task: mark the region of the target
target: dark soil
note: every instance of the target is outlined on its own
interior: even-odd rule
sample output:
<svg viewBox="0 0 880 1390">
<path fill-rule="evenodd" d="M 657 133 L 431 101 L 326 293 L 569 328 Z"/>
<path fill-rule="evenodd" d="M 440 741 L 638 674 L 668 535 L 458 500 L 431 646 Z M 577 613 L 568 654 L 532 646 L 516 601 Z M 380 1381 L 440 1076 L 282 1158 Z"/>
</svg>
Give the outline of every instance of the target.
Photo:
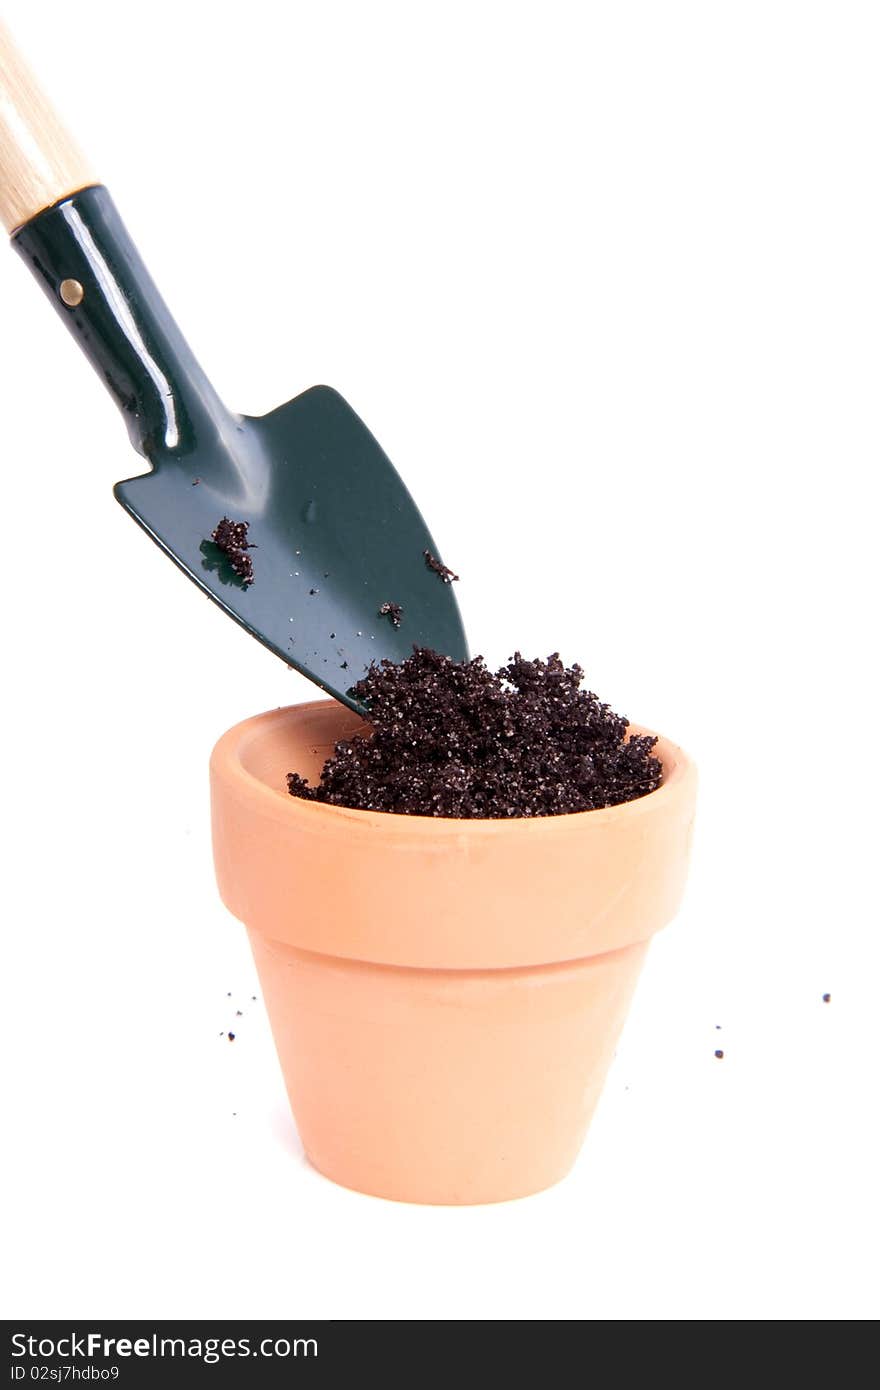
<svg viewBox="0 0 880 1390">
<path fill-rule="evenodd" d="M 459 576 L 437 559 L 427 548 L 423 553 L 427 567 L 439 576 L 443 582 L 448 584 L 458 580 Z"/>
<path fill-rule="evenodd" d="M 314 788 L 295 772 L 287 775 L 290 794 L 310 800 L 354 808 L 403 814 L 469 818 L 538 817 L 613 806 L 649 794 L 661 784 L 661 763 L 651 753 L 657 739 L 646 735 L 627 738 L 628 722 L 580 686 L 584 672 L 577 664 L 567 669 L 556 653 L 544 660 L 526 661 L 519 653 L 494 675 L 480 657 L 461 663 L 427 649 L 416 649 L 401 665 L 383 660 L 353 687 L 353 694 L 369 709 L 373 735 L 339 741 Z"/>
<path fill-rule="evenodd" d="M 378 616 L 387 616 L 392 625 L 396 628 L 400 627 L 403 614 L 403 610 L 400 604 L 393 602 L 385 602 L 378 608 Z"/>
<path fill-rule="evenodd" d="M 247 585 L 253 583 L 254 575 L 253 562 L 247 550 L 255 548 L 247 539 L 249 522 L 234 522 L 224 516 L 212 533 L 211 539 L 228 557 L 234 573 Z"/>
</svg>

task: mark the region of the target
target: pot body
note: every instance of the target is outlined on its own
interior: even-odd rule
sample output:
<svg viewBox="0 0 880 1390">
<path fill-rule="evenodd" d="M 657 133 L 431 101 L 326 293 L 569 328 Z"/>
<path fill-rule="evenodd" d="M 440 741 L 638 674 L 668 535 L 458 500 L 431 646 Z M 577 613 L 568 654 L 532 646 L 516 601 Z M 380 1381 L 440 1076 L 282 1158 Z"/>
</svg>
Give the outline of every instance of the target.
<svg viewBox="0 0 880 1390">
<path fill-rule="evenodd" d="M 315 780 L 336 739 L 351 735 L 359 720 L 336 703 L 323 701 L 257 716 L 224 734 L 212 756 L 212 808 L 216 867 L 221 896 L 248 931 L 292 1108 L 308 1158 L 320 1171 L 343 1185 L 397 1200 L 449 1204 L 499 1201 L 532 1193 L 561 1179 L 577 1157 L 619 1036 L 650 937 L 672 917 L 683 890 L 695 800 L 695 771 L 681 750 L 661 739 L 664 784 L 648 797 L 607 810 L 531 820 L 461 821 L 362 812 L 304 802 L 285 791 L 289 770 Z"/>
</svg>

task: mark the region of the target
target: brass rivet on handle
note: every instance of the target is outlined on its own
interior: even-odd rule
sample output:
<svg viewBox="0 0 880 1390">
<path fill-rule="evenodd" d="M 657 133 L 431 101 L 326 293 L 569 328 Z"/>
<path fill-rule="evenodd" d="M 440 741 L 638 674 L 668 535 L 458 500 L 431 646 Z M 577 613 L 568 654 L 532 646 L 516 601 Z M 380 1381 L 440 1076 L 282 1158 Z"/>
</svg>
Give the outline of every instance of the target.
<svg viewBox="0 0 880 1390">
<path fill-rule="evenodd" d="M 69 278 L 62 281 L 59 288 L 59 295 L 64 304 L 70 307 L 76 307 L 81 303 L 84 297 L 84 290 L 82 284 L 76 279 Z"/>
</svg>

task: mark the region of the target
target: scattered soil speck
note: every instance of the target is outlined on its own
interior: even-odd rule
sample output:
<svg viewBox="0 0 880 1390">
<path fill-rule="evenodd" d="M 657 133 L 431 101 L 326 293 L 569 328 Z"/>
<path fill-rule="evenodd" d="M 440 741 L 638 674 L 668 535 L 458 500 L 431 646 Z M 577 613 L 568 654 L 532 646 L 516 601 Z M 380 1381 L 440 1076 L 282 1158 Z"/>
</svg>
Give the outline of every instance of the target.
<svg viewBox="0 0 880 1390">
<path fill-rule="evenodd" d="M 227 1037 L 229 1041 L 235 1040 L 235 1033 L 231 1031 L 227 1033 Z"/>
<path fill-rule="evenodd" d="M 459 576 L 446 566 L 426 548 L 423 553 L 427 567 L 437 574 L 443 583 L 449 584 L 459 580 Z"/>
<path fill-rule="evenodd" d="M 402 605 L 392 602 L 385 602 L 379 607 L 378 612 L 379 616 L 387 616 L 394 627 L 399 629 L 403 613 Z"/>
<path fill-rule="evenodd" d="M 315 787 L 294 771 L 287 776 L 290 794 L 311 800 L 354 808 L 425 816 L 475 818 L 535 817 L 599 809 L 632 800 L 654 791 L 661 784 L 662 766 L 652 751 L 657 740 L 650 736 L 628 736 L 628 721 L 581 687 L 583 672 L 577 664 L 567 669 L 557 653 L 544 660 L 527 661 L 518 653 L 494 675 L 479 657 L 464 663 L 426 648 L 414 648 L 413 655 L 398 665 L 387 660 L 371 664 L 365 677 L 353 685 L 353 694 L 368 708 L 373 733 L 338 742 Z"/>
<path fill-rule="evenodd" d="M 823 1003 L 830 1003 L 831 999 L 830 993 L 825 993 L 822 997 Z"/>
<path fill-rule="evenodd" d="M 715 1058 L 720 1059 L 724 1059 L 724 1054 L 723 1050 L 719 1049 L 714 1052 Z"/>
</svg>

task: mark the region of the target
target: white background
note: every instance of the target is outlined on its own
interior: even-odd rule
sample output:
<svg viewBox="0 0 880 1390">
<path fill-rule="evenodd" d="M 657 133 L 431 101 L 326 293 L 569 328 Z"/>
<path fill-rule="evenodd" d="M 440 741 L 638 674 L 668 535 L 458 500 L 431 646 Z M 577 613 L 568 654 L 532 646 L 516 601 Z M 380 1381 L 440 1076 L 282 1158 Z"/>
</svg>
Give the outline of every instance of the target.
<svg viewBox="0 0 880 1390">
<path fill-rule="evenodd" d="M 313 692 L 191 587 L 114 504 L 110 485 L 137 468 L 113 405 L 13 253 L 0 258 L 0 405 L 3 490 L 3 1027 L 6 1316 L 270 1316 L 588 1319 L 866 1318 L 877 1314 L 876 586 L 880 255 L 878 12 L 872 3 L 420 3 L 75 4 L 4 0 L 4 15 L 113 193 L 154 274 L 222 396 L 237 409 L 260 414 L 318 380 L 337 385 L 371 426 L 411 486 L 453 566 L 473 648 L 497 665 L 514 650 L 582 661 L 592 687 L 632 718 L 662 730 L 696 755 L 703 780 L 692 879 L 683 912 L 653 947 L 603 1100 L 575 1172 L 552 1192 L 476 1210 L 405 1207 L 340 1190 L 307 1167 L 291 1121 L 243 931 L 217 901 L 210 858 L 206 766 L 213 740 L 235 720 Z"/>
</svg>

